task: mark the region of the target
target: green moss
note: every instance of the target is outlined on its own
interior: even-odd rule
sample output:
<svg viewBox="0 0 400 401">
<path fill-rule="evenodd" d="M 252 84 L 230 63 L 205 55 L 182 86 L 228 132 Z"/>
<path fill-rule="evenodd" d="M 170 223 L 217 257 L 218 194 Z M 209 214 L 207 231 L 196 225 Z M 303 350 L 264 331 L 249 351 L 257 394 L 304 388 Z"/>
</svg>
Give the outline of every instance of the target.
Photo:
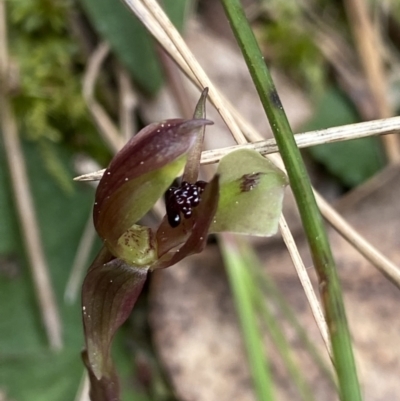
<svg viewBox="0 0 400 401">
<path fill-rule="evenodd" d="M 101 149 L 93 145 L 97 139 L 97 133 L 88 114 L 81 92 L 82 68 L 78 46 L 69 34 L 68 20 L 74 3 L 67 0 L 9 0 L 8 5 L 9 33 L 11 55 L 19 70 L 19 83 L 13 100 L 19 125 L 26 138 L 38 145 L 45 166 L 62 188 L 71 191 L 71 186 L 66 184 L 70 177 L 60 163 L 55 147 L 66 144 L 72 145 L 76 151 L 85 151 L 95 156 Z"/>
<path fill-rule="evenodd" d="M 324 87 L 325 75 L 325 65 L 323 57 L 314 42 L 314 39 L 306 29 L 302 27 L 299 20 L 293 20 L 284 18 L 269 24 L 265 27 L 263 40 L 270 49 L 273 56 L 273 63 L 283 69 L 302 86 L 309 90 L 316 95 L 322 92 Z"/>
</svg>

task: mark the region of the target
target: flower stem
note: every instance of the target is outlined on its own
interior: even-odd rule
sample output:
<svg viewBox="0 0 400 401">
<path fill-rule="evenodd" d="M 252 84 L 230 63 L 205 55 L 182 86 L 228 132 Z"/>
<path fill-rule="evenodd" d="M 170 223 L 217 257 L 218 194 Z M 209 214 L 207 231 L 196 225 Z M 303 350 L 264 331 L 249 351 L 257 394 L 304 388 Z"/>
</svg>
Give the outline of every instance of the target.
<svg viewBox="0 0 400 401">
<path fill-rule="evenodd" d="M 342 296 L 339 280 L 323 221 L 315 200 L 309 178 L 284 110 L 268 69 L 251 28 L 244 13 L 240 0 L 221 0 L 237 41 L 240 47 L 270 123 L 281 155 L 287 171 L 291 187 L 295 197 L 310 248 L 314 264 L 319 280 L 322 299 L 331 339 L 335 366 L 338 378 L 342 401 L 356 401 L 361 400 L 361 396 Z"/>
</svg>

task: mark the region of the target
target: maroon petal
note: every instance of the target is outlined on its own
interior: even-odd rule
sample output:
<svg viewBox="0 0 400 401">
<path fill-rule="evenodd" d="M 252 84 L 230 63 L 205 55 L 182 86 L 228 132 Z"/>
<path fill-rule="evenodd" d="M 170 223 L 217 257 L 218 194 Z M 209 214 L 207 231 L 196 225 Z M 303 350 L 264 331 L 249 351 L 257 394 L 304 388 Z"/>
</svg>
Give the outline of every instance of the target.
<svg viewBox="0 0 400 401">
<path fill-rule="evenodd" d="M 116 373 L 114 368 L 107 376 L 103 376 L 99 381 L 94 374 L 88 359 L 88 354 L 85 349 L 82 353 L 82 358 L 86 367 L 88 371 L 90 384 L 90 393 L 89 393 L 91 401 L 119 401 L 119 396 L 120 392 L 119 381 Z"/>
<path fill-rule="evenodd" d="M 142 217 L 153 205 L 171 183 L 185 162 L 185 156 L 195 142 L 198 129 L 204 125 L 213 124 L 210 120 L 200 119 L 185 120 L 179 119 L 172 119 L 146 127 L 130 140 L 111 162 L 100 181 L 97 191 L 93 214 L 94 222 L 97 231 L 103 239 L 114 244 L 122 234 Z"/>
<path fill-rule="evenodd" d="M 84 281 L 82 291 L 82 312 L 86 345 L 86 352 L 84 356 L 88 367 L 99 388 L 109 388 L 112 393 L 117 387 L 115 373 L 110 354 L 111 344 L 116 331 L 127 319 L 146 281 L 148 269 L 131 267 L 122 261 L 113 257 L 107 249 L 103 248 L 93 263 Z"/>
</svg>

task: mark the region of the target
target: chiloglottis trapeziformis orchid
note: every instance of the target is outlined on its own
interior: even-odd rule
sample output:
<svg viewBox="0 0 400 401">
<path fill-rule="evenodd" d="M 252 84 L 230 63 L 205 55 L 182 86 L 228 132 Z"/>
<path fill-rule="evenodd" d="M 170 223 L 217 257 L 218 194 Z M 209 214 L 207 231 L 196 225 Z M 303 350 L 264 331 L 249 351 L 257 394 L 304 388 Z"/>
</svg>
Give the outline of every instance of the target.
<svg viewBox="0 0 400 401">
<path fill-rule="evenodd" d="M 169 267 L 190 255 L 201 252 L 206 245 L 208 234 L 226 231 L 242 234 L 268 236 L 276 233 L 281 212 L 283 195 L 287 180 L 285 174 L 257 152 L 247 149 L 238 150 L 228 154 L 220 160 L 215 176 L 208 182 L 198 181 L 197 175 L 205 126 L 213 124 L 205 116 L 205 104 L 207 92 L 205 89 L 200 99 L 192 119 L 172 119 L 150 125 L 144 128 L 136 135 L 117 153 L 104 173 L 97 188 L 93 212 L 94 227 L 105 245 L 89 269 L 82 286 L 82 310 L 86 347 L 82 357 L 90 375 L 92 401 L 114 401 L 119 399 L 119 384 L 110 353 L 113 338 L 117 330 L 128 318 L 150 272 L 156 269 Z M 166 193 L 166 214 L 157 229 L 141 225 L 140 221 Z M 183 170 L 183 180 L 179 187 L 170 187 Z"/>
</svg>

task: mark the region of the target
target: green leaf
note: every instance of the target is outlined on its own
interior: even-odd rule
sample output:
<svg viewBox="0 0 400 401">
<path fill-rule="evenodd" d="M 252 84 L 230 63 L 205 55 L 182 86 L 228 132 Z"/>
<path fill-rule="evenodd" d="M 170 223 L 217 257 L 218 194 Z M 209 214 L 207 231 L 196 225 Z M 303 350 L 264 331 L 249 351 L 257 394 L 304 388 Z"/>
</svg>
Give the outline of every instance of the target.
<svg viewBox="0 0 400 401">
<path fill-rule="evenodd" d="M 230 153 L 221 160 L 217 172 L 220 176 L 220 198 L 217 211 L 209 232 L 221 232 L 225 231 L 258 236 L 269 236 L 276 233 L 281 212 L 284 189 L 287 184 L 286 175 L 268 160 L 253 150 L 243 149 Z"/>
<path fill-rule="evenodd" d="M 65 305 L 62 298 L 79 239 L 91 208 L 93 192 L 82 186 L 76 187 L 74 193 L 67 195 L 47 172 L 41 160 L 41 155 L 31 143 L 25 144 L 24 151 L 32 193 L 52 282 L 55 292 L 62 322 L 65 347 L 62 352 L 56 354 L 49 351 L 40 316 L 37 300 L 34 293 L 31 274 L 24 253 L 24 247 L 13 208 L 14 203 L 6 166 L 4 152 L 0 140 L 0 219 L 1 223 L 0 252 L 1 263 L 0 272 L 0 387 L 9 399 L 21 401 L 39 401 L 43 400 L 62 401 L 66 399 L 74 399 L 83 371 L 82 362 L 79 354 L 83 341 L 79 305 Z M 68 169 L 72 154 L 60 149 L 59 155 L 61 163 Z M 10 270 L 5 269 L 4 258 L 9 261 Z"/>
<path fill-rule="evenodd" d="M 181 32 L 184 30 L 186 20 L 189 12 L 193 7 L 193 0 L 163 0 L 162 5 L 166 12 L 169 18 L 176 28 Z"/>
<path fill-rule="evenodd" d="M 7 174 L 8 170 L 2 153 L 0 156 L 0 222 L 1 220 L 0 229 L 0 257 L 18 251 L 18 244 L 19 240 L 17 224 L 15 213 L 12 212 L 13 202 L 9 185 L 10 185 L 10 180 Z M 2 151 L 1 147 L 0 151 Z"/>
<path fill-rule="evenodd" d="M 375 137 L 369 137 L 360 139 L 316 146 L 308 149 L 309 153 L 344 184 L 349 187 L 357 186 L 372 176 L 384 166 L 384 154 L 379 139 Z M 318 105 L 314 118 L 303 129 L 307 131 L 326 128 L 359 122 L 359 119 L 353 107 L 343 95 L 335 89 L 331 89 L 321 100 Z"/>
<path fill-rule="evenodd" d="M 158 62 L 153 40 L 142 25 L 124 4 L 119 0 L 82 0 L 82 4 L 89 18 L 97 30 L 110 44 L 113 50 L 121 61 L 128 69 L 137 83 L 142 89 L 151 94 L 155 93 L 161 87 L 162 81 L 162 72 Z M 169 0 L 165 2 L 165 7 L 175 25 L 182 29 L 186 6 L 189 2 L 186 0 Z"/>
<path fill-rule="evenodd" d="M 179 119 L 173 119 L 151 125 L 145 128 L 129 141 L 124 147 L 113 159 L 100 181 L 96 194 L 96 199 L 93 213 L 95 228 L 114 256 L 119 257 L 135 265 L 144 263 L 136 260 L 137 250 L 130 254 L 129 249 L 134 243 L 127 236 L 121 238 L 140 218 L 144 216 L 164 193 L 182 169 L 186 161 L 186 155 L 196 140 L 198 128 L 213 122 L 202 119 L 185 120 Z M 139 241 L 143 246 L 145 238 L 152 239 L 146 231 L 136 231 L 135 235 L 139 235 Z M 153 248 L 152 243 L 148 243 L 147 249 Z"/>
</svg>

